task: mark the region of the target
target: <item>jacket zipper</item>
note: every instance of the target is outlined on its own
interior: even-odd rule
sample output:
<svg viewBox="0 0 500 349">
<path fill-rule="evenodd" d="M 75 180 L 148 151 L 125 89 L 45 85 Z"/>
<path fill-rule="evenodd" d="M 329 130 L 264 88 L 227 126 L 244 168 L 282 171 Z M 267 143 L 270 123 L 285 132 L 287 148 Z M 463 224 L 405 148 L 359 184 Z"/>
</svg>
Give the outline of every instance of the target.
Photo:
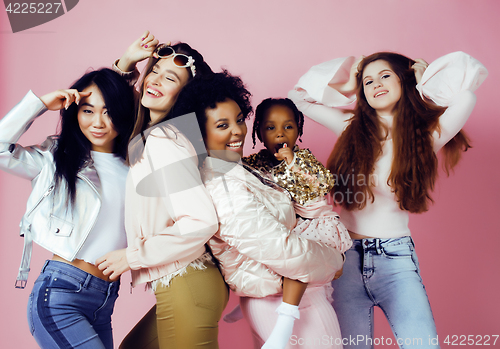
<svg viewBox="0 0 500 349">
<path fill-rule="evenodd" d="M 51 185 L 38 201 L 26 215 L 27 216 L 31 215 L 32 212 L 38 207 L 45 197 L 47 197 L 53 191 L 54 187 L 54 185 Z"/>
<path fill-rule="evenodd" d="M 77 177 L 83 180 L 93 189 L 97 196 L 99 201 L 99 206 L 97 212 L 97 214 L 93 220 L 92 226 L 90 228 L 86 233 L 85 236 L 86 236 L 84 240 L 82 242 L 77 248 L 73 256 L 72 255 L 72 259 L 74 259 L 78 253 L 88 237 L 88 236 L 95 225 L 97 218 L 97 216 L 100 210 L 102 203 L 99 192 L 98 193 L 97 189 L 90 180 L 86 177 L 82 175 L 78 174 Z"/>
</svg>

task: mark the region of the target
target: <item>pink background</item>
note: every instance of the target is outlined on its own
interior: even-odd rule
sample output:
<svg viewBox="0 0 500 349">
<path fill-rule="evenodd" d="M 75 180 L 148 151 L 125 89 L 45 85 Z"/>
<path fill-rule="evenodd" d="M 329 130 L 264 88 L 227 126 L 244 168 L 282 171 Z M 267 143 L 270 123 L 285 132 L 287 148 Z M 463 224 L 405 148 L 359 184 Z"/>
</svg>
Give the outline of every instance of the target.
<svg viewBox="0 0 500 349">
<path fill-rule="evenodd" d="M 499 148 L 498 82 L 500 78 L 499 64 L 500 4 L 497 0 L 378 0 L 345 0 L 283 1 L 273 0 L 233 1 L 196 0 L 186 1 L 134 0 L 108 1 L 84 0 L 64 16 L 29 30 L 13 34 L 5 11 L 0 9 L 1 76 L 0 115 L 5 115 L 31 88 L 38 96 L 68 86 L 90 67 L 109 66 L 144 29 L 149 29 L 162 41 L 184 40 L 197 48 L 213 68 L 226 67 L 233 73 L 241 75 L 254 95 L 254 107 L 264 98 L 283 96 L 310 66 L 332 58 L 350 55 L 365 55 L 382 50 L 396 51 L 414 58 L 424 58 L 429 62 L 449 52 L 462 50 L 477 58 L 489 69 L 490 75 L 477 92 L 477 104 L 466 127 L 474 145 L 449 179 L 442 173 L 434 194 L 435 203 L 428 213 L 411 217 L 410 226 L 417 246 L 423 278 L 429 295 L 441 340 L 453 335 L 500 335 L 499 268 L 497 253 L 499 241 Z M 0 172 L 0 229 L 2 236 L 0 247 L 0 309 L 0 340 L 4 348 L 35 348 L 36 344 L 28 332 L 25 310 L 30 290 L 48 253 L 36 245 L 27 290 L 15 290 L 14 285 L 22 249 L 22 239 L 18 237 L 18 227 L 30 189 L 30 183 Z M 154 301 L 153 295 L 137 287 L 131 295 L 127 273 L 122 280 L 121 295 L 117 302 L 113 323 L 116 345 Z M 335 140 L 331 132 L 307 119 L 302 143 L 325 162 Z M 250 334 L 246 322 L 234 324 L 220 323 L 220 348 L 251 348 Z M 51 112 L 41 117 L 21 140 L 23 144 L 37 143 L 55 131 L 59 114 Z M 391 336 L 387 323 L 377 310 L 376 338 Z M 248 135 L 246 150 L 248 154 L 252 151 Z M 227 310 L 237 302 L 233 296 Z"/>
</svg>

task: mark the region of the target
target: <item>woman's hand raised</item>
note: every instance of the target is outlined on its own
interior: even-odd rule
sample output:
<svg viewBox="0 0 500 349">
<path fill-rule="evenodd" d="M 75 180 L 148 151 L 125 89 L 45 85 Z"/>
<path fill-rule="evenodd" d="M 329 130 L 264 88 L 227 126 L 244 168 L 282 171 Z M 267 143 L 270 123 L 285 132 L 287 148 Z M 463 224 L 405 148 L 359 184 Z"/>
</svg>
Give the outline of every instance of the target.
<svg viewBox="0 0 500 349">
<path fill-rule="evenodd" d="M 349 79 L 347 82 L 343 83 L 332 84 L 331 87 L 332 87 L 344 95 L 348 97 L 356 93 L 357 85 L 357 81 L 358 67 L 360 63 L 366 56 L 361 56 L 356 59 L 352 65 L 350 70 Z"/>
<path fill-rule="evenodd" d="M 67 109 L 74 101 L 78 105 L 81 99 L 90 96 L 92 92 L 80 92 L 75 89 L 67 89 L 65 90 L 57 90 L 41 97 L 40 99 L 45 105 L 49 110 L 59 110 L 63 108 Z"/>
<path fill-rule="evenodd" d="M 416 63 L 412 65 L 412 69 L 413 69 L 415 73 L 415 77 L 418 85 L 419 82 L 420 83 L 422 77 L 428 65 L 428 64 L 425 60 L 421 59 L 415 59 L 415 61 Z"/>
<path fill-rule="evenodd" d="M 125 72 L 132 71 L 135 67 L 136 63 L 148 58 L 152 56 L 159 42 L 147 29 L 143 34 L 130 45 L 122 56 L 117 63 L 117 67 L 121 70 Z"/>
</svg>

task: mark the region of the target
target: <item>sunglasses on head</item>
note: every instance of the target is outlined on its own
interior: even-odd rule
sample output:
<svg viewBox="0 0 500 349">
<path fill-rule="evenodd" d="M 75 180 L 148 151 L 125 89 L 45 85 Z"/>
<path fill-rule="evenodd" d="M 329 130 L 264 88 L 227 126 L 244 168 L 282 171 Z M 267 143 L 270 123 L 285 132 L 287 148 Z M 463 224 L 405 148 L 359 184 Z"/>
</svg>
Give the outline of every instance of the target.
<svg viewBox="0 0 500 349">
<path fill-rule="evenodd" d="M 165 44 L 160 44 L 155 51 L 154 56 L 158 58 L 167 58 L 172 57 L 172 61 L 177 67 L 184 68 L 190 68 L 193 78 L 196 74 L 196 68 L 194 64 L 195 60 L 190 56 L 180 53 L 176 53 L 172 47 Z"/>
</svg>

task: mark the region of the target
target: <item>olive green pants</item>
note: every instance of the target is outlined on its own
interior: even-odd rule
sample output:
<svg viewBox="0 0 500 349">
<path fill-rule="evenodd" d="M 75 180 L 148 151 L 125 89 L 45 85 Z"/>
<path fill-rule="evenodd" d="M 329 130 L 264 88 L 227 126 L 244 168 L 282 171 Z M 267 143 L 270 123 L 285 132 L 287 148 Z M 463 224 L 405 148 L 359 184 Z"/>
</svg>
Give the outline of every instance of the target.
<svg viewBox="0 0 500 349">
<path fill-rule="evenodd" d="M 218 324 L 229 297 L 228 289 L 217 267 L 207 262 L 206 269 L 199 270 L 189 267 L 186 274 L 173 278 L 168 288 L 159 284 L 155 292 L 157 302 L 155 306 L 148 312 L 124 339 L 119 349 L 193 349 L 197 348 L 218 349 Z"/>
</svg>

